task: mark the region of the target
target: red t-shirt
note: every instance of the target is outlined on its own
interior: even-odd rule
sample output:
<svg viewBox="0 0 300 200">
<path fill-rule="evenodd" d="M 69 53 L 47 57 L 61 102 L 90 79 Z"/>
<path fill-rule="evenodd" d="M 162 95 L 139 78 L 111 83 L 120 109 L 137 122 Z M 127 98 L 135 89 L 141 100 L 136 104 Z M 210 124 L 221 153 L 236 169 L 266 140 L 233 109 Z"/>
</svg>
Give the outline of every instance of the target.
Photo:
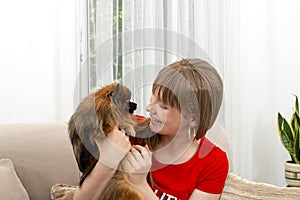
<svg viewBox="0 0 300 200">
<path fill-rule="evenodd" d="M 202 137 L 198 150 L 190 160 L 181 164 L 173 164 L 162 166 L 164 165 L 155 160 L 154 159 L 152 169 L 157 169 L 150 172 L 154 183 L 153 187 L 150 183 L 153 190 L 160 200 L 187 200 L 194 190 L 197 189 L 206 193 L 221 194 L 228 174 L 228 161 L 226 153 L 209 141 L 206 137 Z"/>
</svg>

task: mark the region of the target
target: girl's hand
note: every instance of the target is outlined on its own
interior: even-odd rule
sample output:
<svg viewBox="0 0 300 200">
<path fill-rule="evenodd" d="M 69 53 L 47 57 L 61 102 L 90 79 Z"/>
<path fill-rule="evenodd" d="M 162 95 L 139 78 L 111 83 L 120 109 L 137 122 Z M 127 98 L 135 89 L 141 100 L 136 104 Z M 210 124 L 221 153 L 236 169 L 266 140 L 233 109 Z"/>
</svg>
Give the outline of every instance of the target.
<svg viewBox="0 0 300 200">
<path fill-rule="evenodd" d="M 142 182 L 146 181 L 146 178 L 152 164 L 152 153 L 149 149 L 147 145 L 144 147 L 139 145 L 135 145 L 131 147 L 130 151 L 121 162 L 121 169 L 129 173 L 129 180 L 134 184 L 139 184 Z"/>
<path fill-rule="evenodd" d="M 128 135 L 127 137 L 124 130 L 119 130 L 117 126 L 115 126 L 113 130 L 109 133 L 107 137 L 104 137 L 95 141 L 97 145 L 98 149 L 100 153 L 99 160 L 98 162 L 100 162 L 108 167 L 112 168 L 113 169 L 117 169 L 120 162 L 123 159 L 130 149 L 131 145 L 129 139 Z"/>
</svg>

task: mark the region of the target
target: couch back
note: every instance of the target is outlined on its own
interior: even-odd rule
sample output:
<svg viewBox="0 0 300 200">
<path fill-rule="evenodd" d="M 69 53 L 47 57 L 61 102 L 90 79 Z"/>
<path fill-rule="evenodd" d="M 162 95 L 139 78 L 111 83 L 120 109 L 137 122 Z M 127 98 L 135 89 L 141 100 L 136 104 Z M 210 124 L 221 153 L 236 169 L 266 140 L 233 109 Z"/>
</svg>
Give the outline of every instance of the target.
<svg viewBox="0 0 300 200">
<path fill-rule="evenodd" d="M 31 200 L 44 200 L 51 199 L 50 192 L 51 187 L 57 183 L 61 183 L 74 185 L 78 184 L 80 174 L 76 162 L 72 149 L 67 130 L 67 123 L 36 123 L 34 124 L 22 124 L 0 125 L 0 159 L 4 158 L 8 158 L 12 160 L 17 174 L 23 185 L 28 193 Z"/>
</svg>

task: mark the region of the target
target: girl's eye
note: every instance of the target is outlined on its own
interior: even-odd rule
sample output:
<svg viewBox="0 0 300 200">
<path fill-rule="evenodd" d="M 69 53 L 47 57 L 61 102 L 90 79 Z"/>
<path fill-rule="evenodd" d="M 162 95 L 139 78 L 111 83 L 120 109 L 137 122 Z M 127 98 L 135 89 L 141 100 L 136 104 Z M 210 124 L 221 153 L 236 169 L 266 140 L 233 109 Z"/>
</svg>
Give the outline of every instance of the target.
<svg viewBox="0 0 300 200">
<path fill-rule="evenodd" d="M 164 104 L 159 104 L 160 108 L 164 109 L 168 109 L 167 106 L 163 105 Z"/>
</svg>

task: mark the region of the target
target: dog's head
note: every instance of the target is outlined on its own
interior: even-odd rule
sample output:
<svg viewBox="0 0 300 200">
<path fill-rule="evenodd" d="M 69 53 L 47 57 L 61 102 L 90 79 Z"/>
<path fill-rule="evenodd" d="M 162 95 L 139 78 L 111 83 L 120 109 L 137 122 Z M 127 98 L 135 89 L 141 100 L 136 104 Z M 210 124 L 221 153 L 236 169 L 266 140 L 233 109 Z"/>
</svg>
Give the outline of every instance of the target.
<svg viewBox="0 0 300 200">
<path fill-rule="evenodd" d="M 129 89 L 119 84 L 111 84 L 101 88 L 92 94 L 83 99 L 72 116 L 69 121 L 69 132 L 74 152 L 80 171 L 83 172 L 99 157 L 98 149 L 94 141 L 97 138 L 101 138 L 111 132 L 116 125 L 121 129 L 125 130 L 126 134 L 133 136 L 135 135 L 134 127 L 135 121 L 132 113 L 136 108 L 136 104 L 129 101 L 131 97 L 131 93 Z"/>
<path fill-rule="evenodd" d="M 98 125 L 101 130 L 97 133 L 96 133 L 95 137 L 102 137 L 101 133 L 107 134 L 113 130 L 116 125 L 121 129 L 125 130 L 126 134 L 133 136 L 135 136 L 134 126 L 135 122 L 133 116 L 131 115 L 136 107 L 134 107 L 135 103 L 130 102 L 131 94 L 130 90 L 126 87 L 119 84 L 112 84 L 99 89 L 95 94 L 95 110 L 97 118 L 99 125 Z"/>
</svg>

